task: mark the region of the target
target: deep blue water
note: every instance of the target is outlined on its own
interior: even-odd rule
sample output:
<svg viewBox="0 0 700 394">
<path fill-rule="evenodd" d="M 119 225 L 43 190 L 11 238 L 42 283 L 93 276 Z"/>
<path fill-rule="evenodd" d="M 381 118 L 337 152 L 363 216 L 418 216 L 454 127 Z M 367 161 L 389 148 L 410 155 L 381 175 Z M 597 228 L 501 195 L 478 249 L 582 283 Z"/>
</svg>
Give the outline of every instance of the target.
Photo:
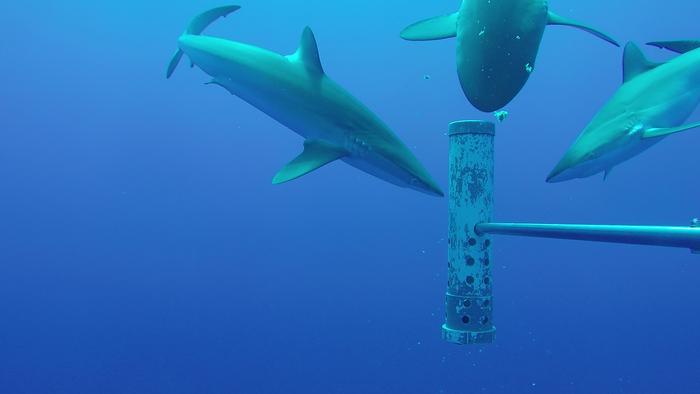
<svg viewBox="0 0 700 394">
<path fill-rule="evenodd" d="M 193 15 L 222 3 L 207 1 L 71 1 L 1 2 L 0 7 L 0 136 L 0 393 L 700 393 L 700 261 L 685 250 L 510 238 L 495 239 L 495 316 L 497 344 L 462 348 L 441 341 L 446 275 L 447 201 L 386 184 L 340 162 L 291 183 L 272 187 L 271 176 L 301 150 L 302 139 L 220 88 L 202 86 L 208 79 L 200 70 L 181 67 L 170 81 L 163 77 L 178 36 Z M 684 225 L 700 213 L 697 172 L 700 132 L 679 133 L 616 169 L 605 183 L 601 177 L 552 185 L 543 180 L 579 132 L 621 82 L 621 50 L 574 29 L 553 26 L 546 31 L 535 74 L 517 99 L 507 107 L 512 116 L 497 129 L 497 220 Z M 470 108 L 458 86 L 454 63 L 454 40 L 415 44 L 399 40 L 398 31 L 415 20 L 456 10 L 458 1 L 271 1 L 242 2 L 243 10 L 217 23 L 207 32 L 291 54 L 305 25 L 314 28 L 326 72 L 381 116 L 411 148 L 445 189 L 447 185 L 447 124 L 455 119 L 493 119 Z M 699 38 L 694 0 L 590 1 L 550 1 L 552 10 L 602 28 L 623 42 Z M 655 49 L 645 49 L 656 60 L 668 56 Z"/>
</svg>

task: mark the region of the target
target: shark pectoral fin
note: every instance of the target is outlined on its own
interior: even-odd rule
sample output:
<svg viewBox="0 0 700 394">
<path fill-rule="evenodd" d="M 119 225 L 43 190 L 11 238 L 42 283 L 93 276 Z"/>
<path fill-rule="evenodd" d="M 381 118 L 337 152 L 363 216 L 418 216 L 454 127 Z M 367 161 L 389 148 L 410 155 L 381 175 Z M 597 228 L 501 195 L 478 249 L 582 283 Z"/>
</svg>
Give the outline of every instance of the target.
<svg viewBox="0 0 700 394">
<path fill-rule="evenodd" d="M 184 34 L 197 35 L 201 34 L 208 26 L 220 17 L 225 17 L 231 13 L 241 8 L 240 6 L 233 5 L 231 6 L 225 6 L 212 9 L 196 16 L 189 24 Z M 177 67 L 183 56 L 182 50 L 178 50 L 169 64 L 166 76 L 169 79 Z M 193 63 L 190 67 L 194 67 Z"/>
<path fill-rule="evenodd" d="M 623 82 L 627 82 L 639 75 L 655 68 L 662 64 L 649 61 L 637 45 L 632 42 L 630 42 L 625 46 L 623 58 Z"/>
<path fill-rule="evenodd" d="M 167 69 L 166 78 L 169 79 L 172 75 L 182 58 L 184 54 L 183 50 L 178 49 L 178 50 L 173 57 L 170 62 Z"/>
<path fill-rule="evenodd" d="M 420 41 L 437 40 L 456 37 L 458 13 L 453 13 L 453 14 L 436 17 L 424 20 L 413 24 L 404 29 L 401 33 L 401 39 L 412 41 Z"/>
<path fill-rule="evenodd" d="M 575 27 L 592 34 L 616 46 L 620 46 L 618 42 L 608 35 L 598 30 L 578 22 L 558 15 L 550 11 L 549 16 L 548 25 L 558 25 Z"/>
<path fill-rule="evenodd" d="M 296 52 L 288 57 L 290 60 L 299 62 L 305 65 L 309 69 L 321 74 L 324 73 L 318 50 L 317 42 L 313 32 L 309 27 L 306 27 L 302 34 L 299 47 Z"/>
<path fill-rule="evenodd" d="M 685 41 L 662 41 L 650 42 L 646 45 L 654 46 L 663 49 L 665 49 L 682 54 L 686 53 L 693 50 L 700 48 L 700 41 L 696 40 L 689 40 Z"/>
<path fill-rule="evenodd" d="M 663 137 L 673 134 L 677 133 L 682 132 L 696 128 L 700 128 L 700 122 L 693 123 L 673 128 L 652 128 L 645 130 L 642 138 L 646 139 L 650 138 Z"/>
<path fill-rule="evenodd" d="M 272 182 L 274 184 L 278 184 L 290 181 L 300 177 L 334 161 L 348 155 L 348 153 L 345 149 L 321 140 L 306 140 L 304 144 L 304 151 L 275 175 Z"/>
</svg>

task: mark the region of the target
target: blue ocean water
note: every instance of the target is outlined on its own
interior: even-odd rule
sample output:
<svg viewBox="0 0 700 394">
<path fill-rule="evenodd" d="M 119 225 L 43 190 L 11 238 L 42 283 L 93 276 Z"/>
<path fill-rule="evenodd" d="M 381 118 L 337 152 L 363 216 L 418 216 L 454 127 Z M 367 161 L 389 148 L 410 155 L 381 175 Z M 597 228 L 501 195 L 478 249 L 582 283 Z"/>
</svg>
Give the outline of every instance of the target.
<svg viewBox="0 0 700 394">
<path fill-rule="evenodd" d="M 685 250 L 512 238 L 495 238 L 495 345 L 459 347 L 441 340 L 446 272 L 447 201 L 398 188 L 337 162 L 294 182 L 271 186 L 271 176 L 300 151 L 302 139 L 220 88 L 201 85 L 209 79 L 200 70 L 181 67 L 170 81 L 163 76 L 178 36 L 193 15 L 222 3 L 207 1 L 101 2 L 72 0 L 0 3 L 0 79 L 0 393 L 700 393 L 699 260 Z M 686 225 L 698 212 L 697 131 L 676 135 L 617 168 L 604 183 L 602 177 L 551 185 L 543 180 L 573 140 L 621 82 L 621 50 L 571 28 L 551 27 L 546 31 L 536 70 L 497 131 L 496 196 L 498 221 L 525 221 Z M 471 108 L 460 90 L 455 71 L 454 40 L 416 44 L 400 40 L 397 33 L 411 21 L 456 10 L 459 2 L 309 0 L 300 2 L 270 0 L 240 3 L 244 9 L 212 26 L 208 33 L 287 53 L 294 52 L 304 25 L 314 28 L 326 72 L 381 116 L 412 149 L 445 189 L 447 185 L 447 123 L 460 119 L 494 119 Z M 624 42 L 698 38 L 693 1 L 556 1 L 549 2 L 555 12 L 594 24 Z M 644 49 L 655 60 L 671 56 L 654 49 Z"/>
</svg>

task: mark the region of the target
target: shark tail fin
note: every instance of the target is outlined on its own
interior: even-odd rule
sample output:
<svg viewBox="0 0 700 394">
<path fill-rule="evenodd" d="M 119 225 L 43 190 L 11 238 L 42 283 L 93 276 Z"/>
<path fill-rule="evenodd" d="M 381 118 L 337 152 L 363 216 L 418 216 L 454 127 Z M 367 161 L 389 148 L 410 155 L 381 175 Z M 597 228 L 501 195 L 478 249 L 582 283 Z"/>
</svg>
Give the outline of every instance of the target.
<svg viewBox="0 0 700 394">
<path fill-rule="evenodd" d="M 689 40 L 687 41 L 662 41 L 650 42 L 646 44 L 648 45 L 657 47 L 661 49 L 665 49 L 682 54 L 689 52 L 696 49 L 700 48 L 700 40 Z"/>
<path fill-rule="evenodd" d="M 212 23 L 216 20 L 240 9 L 242 7 L 235 5 L 231 5 L 229 6 L 224 6 L 212 9 L 198 15 L 194 18 L 192 20 L 188 26 L 184 34 L 187 35 L 199 35 Z M 170 78 L 178 65 L 184 54 L 179 48 L 168 66 L 166 77 Z"/>
<path fill-rule="evenodd" d="M 401 38 L 410 41 L 420 41 L 437 40 L 456 37 L 458 13 L 454 13 L 448 15 L 440 16 L 417 22 L 405 28 L 401 33 Z"/>
<path fill-rule="evenodd" d="M 573 20 L 558 15 L 550 11 L 548 25 L 558 25 L 575 27 L 582 30 L 587 32 L 608 42 L 618 47 L 620 46 L 618 42 L 607 34 L 600 31 L 596 29 Z"/>
</svg>

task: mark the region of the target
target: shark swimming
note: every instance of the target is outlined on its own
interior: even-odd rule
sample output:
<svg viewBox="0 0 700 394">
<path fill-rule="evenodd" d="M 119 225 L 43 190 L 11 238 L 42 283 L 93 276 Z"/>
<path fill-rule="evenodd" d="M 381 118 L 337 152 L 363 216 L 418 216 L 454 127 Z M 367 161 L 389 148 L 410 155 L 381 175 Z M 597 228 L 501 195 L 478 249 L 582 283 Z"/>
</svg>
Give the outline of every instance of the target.
<svg viewBox="0 0 700 394">
<path fill-rule="evenodd" d="M 274 184 L 291 181 L 334 161 L 341 160 L 358 169 L 393 184 L 437 196 L 443 196 L 441 189 L 402 141 L 370 110 L 327 76 L 322 67 L 314 34 L 308 26 L 303 32 L 299 47 L 295 53 L 285 56 L 255 46 L 200 34 L 213 22 L 238 10 L 240 6 L 226 6 L 213 9 L 195 17 L 178 40 L 178 49 L 167 70 L 167 77 L 170 78 L 183 56 L 187 55 L 193 64 L 212 77 L 210 84 L 218 85 L 255 107 L 304 138 L 303 152 L 280 170 L 273 178 Z"/>
<path fill-rule="evenodd" d="M 628 43 L 624 50 L 623 84 L 579 136 L 547 178 L 547 182 L 558 182 L 587 177 L 603 172 L 606 178 L 615 166 L 641 153 L 670 135 L 699 127 L 700 123 L 684 124 L 700 103 L 700 41 L 667 41 L 648 44 L 681 53 L 681 55 L 665 63 L 650 62 L 635 43 Z"/>
<path fill-rule="evenodd" d="M 465 95 L 471 104 L 482 112 L 493 112 L 503 108 L 514 99 L 524 86 L 534 69 L 540 45 L 546 26 L 551 25 L 561 25 L 579 28 L 618 46 L 617 42 L 608 35 L 583 24 L 560 16 L 549 10 L 547 0 L 463 0 L 458 12 L 421 21 L 408 26 L 400 33 L 403 39 L 411 41 L 423 41 L 457 37 L 457 68 L 460 84 Z"/>
</svg>

